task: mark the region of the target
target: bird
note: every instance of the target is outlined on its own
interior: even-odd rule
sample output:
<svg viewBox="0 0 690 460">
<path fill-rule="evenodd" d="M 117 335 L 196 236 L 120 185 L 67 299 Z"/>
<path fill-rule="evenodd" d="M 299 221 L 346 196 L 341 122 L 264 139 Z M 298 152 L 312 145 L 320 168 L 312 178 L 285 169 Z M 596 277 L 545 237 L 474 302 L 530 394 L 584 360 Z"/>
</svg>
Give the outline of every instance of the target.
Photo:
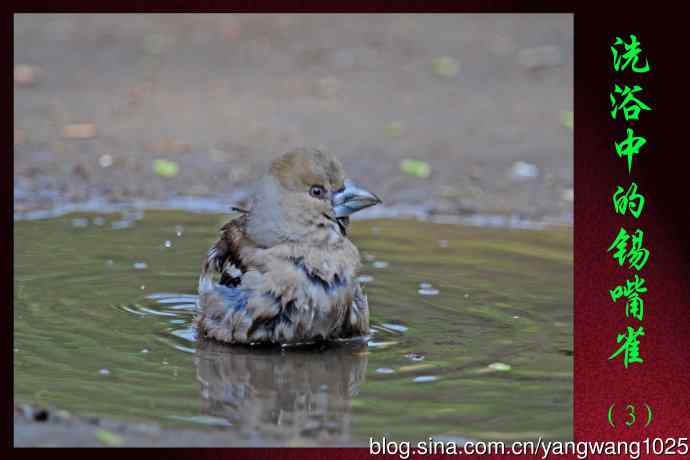
<svg viewBox="0 0 690 460">
<path fill-rule="evenodd" d="M 379 197 L 346 177 L 342 164 L 333 154 L 312 148 L 298 148 L 282 155 L 272 161 L 266 173 L 256 183 L 248 209 L 234 207 L 235 216 L 221 227 L 219 236 L 203 260 L 199 283 L 194 325 L 199 336 L 231 344 L 263 344 L 298 345 L 364 337 L 369 334 L 369 303 L 356 277 L 361 264 L 359 251 L 348 237 L 349 219 L 353 213 L 382 202 Z"/>
</svg>

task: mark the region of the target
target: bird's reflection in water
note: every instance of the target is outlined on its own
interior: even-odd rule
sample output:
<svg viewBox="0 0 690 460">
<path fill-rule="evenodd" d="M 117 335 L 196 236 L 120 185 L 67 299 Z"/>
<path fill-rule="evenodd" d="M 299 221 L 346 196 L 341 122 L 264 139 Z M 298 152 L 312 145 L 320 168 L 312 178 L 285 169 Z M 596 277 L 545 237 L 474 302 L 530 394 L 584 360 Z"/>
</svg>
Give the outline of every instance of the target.
<svg viewBox="0 0 690 460">
<path fill-rule="evenodd" d="M 253 348 L 242 346 L 230 346 L 209 340 L 199 340 L 197 348 L 197 377 L 201 384 L 201 393 L 207 414 L 226 419 L 234 429 L 251 443 L 310 444 L 328 444 L 347 445 L 352 443 L 350 434 L 351 402 L 364 380 L 367 366 L 367 345 L 364 341 L 340 343 L 327 346 L 282 349 L 273 347 Z"/>
</svg>

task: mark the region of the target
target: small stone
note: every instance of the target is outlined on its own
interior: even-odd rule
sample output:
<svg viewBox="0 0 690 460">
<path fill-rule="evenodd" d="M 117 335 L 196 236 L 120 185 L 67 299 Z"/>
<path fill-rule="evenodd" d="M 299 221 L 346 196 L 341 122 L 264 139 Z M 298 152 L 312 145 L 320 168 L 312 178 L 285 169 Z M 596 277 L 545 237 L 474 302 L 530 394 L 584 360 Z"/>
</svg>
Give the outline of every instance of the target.
<svg viewBox="0 0 690 460">
<path fill-rule="evenodd" d="M 418 290 L 418 294 L 426 296 L 430 296 L 437 295 L 441 292 L 437 289 L 433 288 L 421 288 Z"/>
<path fill-rule="evenodd" d="M 227 22 L 222 24 L 221 29 L 221 36 L 223 40 L 234 41 L 240 38 L 241 34 L 241 24 L 239 18 L 231 16 L 224 18 Z"/>
<path fill-rule="evenodd" d="M 164 243 L 164 247 L 167 248 L 171 248 L 172 246 L 172 242 L 170 240 L 166 240 Z"/>
<path fill-rule="evenodd" d="M 91 123 L 72 123 L 64 126 L 62 132 L 62 136 L 67 139 L 90 139 L 96 137 L 96 128 L 95 124 Z"/>
<path fill-rule="evenodd" d="M 518 161 L 514 163 L 509 172 L 509 176 L 512 180 L 517 181 L 527 181 L 535 178 L 539 176 L 539 170 L 536 165 L 522 161 Z"/>
<path fill-rule="evenodd" d="M 30 88 L 36 86 L 40 78 L 41 74 L 40 69 L 35 66 L 23 64 L 19 64 L 14 66 L 14 83 L 17 87 L 24 88 Z"/>
<path fill-rule="evenodd" d="M 112 156 L 108 154 L 103 154 L 99 159 L 99 164 L 102 168 L 106 168 L 112 166 L 113 162 Z"/>
<path fill-rule="evenodd" d="M 426 358 L 424 356 L 418 353 L 416 353 L 412 352 L 414 353 L 409 353 L 405 356 L 409 359 L 416 362 L 422 361 Z"/>
<path fill-rule="evenodd" d="M 135 262 L 133 265 L 134 269 L 139 270 L 143 270 L 147 269 L 147 264 L 144 262 Z"/>
<path fill-rule="evenodd" d="M 489 365 L 488 368 L 492 370 L 506 372 L 504 371 L 509 371 L 513 368 L 509 365 L 504 363 L 497 362 Z"/>
<path fill-rule="evenodd" d="M 172 138 L 164 138 L 159 141 L 149 146 L 149 149 L 162 154 L 176 154 L 189 153 L 191 150 L 191 146 L 188 144 L 177 140 Z"/>
</svg>

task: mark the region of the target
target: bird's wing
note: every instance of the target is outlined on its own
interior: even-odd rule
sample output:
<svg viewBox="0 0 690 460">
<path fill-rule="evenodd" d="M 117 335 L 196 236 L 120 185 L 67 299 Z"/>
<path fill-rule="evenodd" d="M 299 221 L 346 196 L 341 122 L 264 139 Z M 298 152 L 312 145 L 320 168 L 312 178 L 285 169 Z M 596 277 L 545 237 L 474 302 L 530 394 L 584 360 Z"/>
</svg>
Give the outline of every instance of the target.
<svg viewBox="0 0 690 460">
<path fill-rule="evenodd" d="M 240 249 L 243 245 L 248 243 L 244 231 L 247 219 L 246 214 L 242 214 L 232 219 L 221 227 L 219 237 L 209 250 L 202 266 L 202 277 L 210 277 L 215 273 L 221 274 L 220 285 L 235 286 L 239 281 L 238 276 L 247 269 L 242 262 L 240 256 Z"/>
<path fill-rule="evenodd" d="M 211 247 L 203 263 L 198 288 L 199 296 L 197 302 L 198 314 L 195 318 L 195 324 L 209 337 L 228 342 L 246 342 L 246 340 L 237 340 L 232 336 L 237 323 L 251 321 L 254 315 L 248 315 L 248 307 L 249 293 L 245 290 L 239 288 L 242 274 L 248 270 L 241 258 L 240 253 L 242 248 L 253 243 L 245 236 L 246 214 L 242 214 L 233 218 L 221 227 L 219 237 Z M 214 274 L 221 274 L 219 283 L 214 283 Z"/>
<path fill-rule="evenodd" d="M 240 288 L 222 286 L 213 283 L 209 280 L 204 281 L 203 276 L 200 280 L 198 303 L 198 313 L 194 319 L 194 323 L 206 336 L 227 342 L 233 342 L 233 325 L 245 315 L 248 299 L 248 294 Z"/>
</svg>

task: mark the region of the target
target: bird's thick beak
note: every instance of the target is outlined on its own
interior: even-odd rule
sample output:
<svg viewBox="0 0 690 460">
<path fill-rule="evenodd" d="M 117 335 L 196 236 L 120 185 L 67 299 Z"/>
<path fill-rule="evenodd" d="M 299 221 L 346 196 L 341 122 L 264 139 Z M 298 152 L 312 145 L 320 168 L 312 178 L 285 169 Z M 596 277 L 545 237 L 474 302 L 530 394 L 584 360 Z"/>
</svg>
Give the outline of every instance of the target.
<svg viewBox="0 0 690 460">
<path fill-rule="evenodd" d="M 334 193 L 332 198 L 333 208 L 337 218 L 347 217 L 360 210 L 373 206 L 382 202 L 381 199 L 371 192 L 356 184 L 350 181 L 345 181 L 345 188 L 341 191 Z"/>
</svg>

